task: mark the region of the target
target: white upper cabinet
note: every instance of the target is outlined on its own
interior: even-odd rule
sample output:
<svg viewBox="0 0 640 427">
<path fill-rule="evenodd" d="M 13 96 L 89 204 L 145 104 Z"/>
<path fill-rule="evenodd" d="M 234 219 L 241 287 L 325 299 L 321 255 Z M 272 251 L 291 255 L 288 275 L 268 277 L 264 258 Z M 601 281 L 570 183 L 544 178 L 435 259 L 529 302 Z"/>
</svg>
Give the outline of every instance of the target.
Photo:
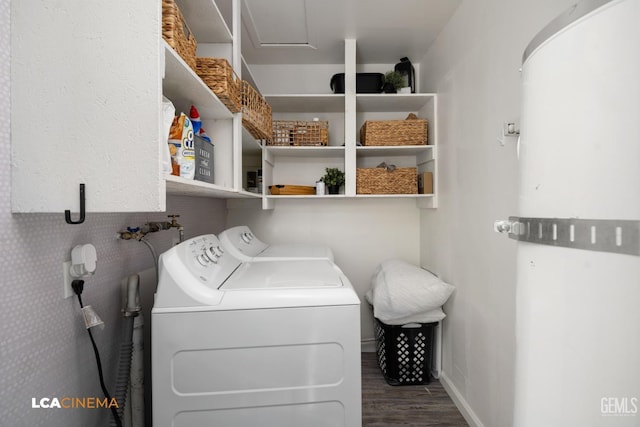
<svg viewBox="0 0 640 427">
<path fill-rule="evenodd" d="M 128 212 L 165 211 L 167 193 L 223 198 L 257 196 L 242 191 L 241 176 L 243 150 L 240 115 L 231 113 L 202 80 L 162 38 L 162 2 L 155 0 L 92 2 L 69 0 L 53 6 L 44 0 L 11 2 L 11 74 L 12 208 L 13 212 L 73 212 L 71 220 L 77 220 L 80 209 L 79 185 L 85 185 L 86 212 Z M 214 184 L 167 175 L 162 168 L 162 154 L 166 147 L 166 139 L 162 131 L 162 95 L 173 101 L 177 113 L 188 113 L 191 105 L 198 107 L 204 128 L 214 141 Z M 176 0 L 185 21 L 198 42 L 198 56 L 224 57 L 239 70 L 239 37 L 234 37 L 225 18 L 213 0 Z M 236 0 L 221 0 L 230 11 L 239 4 Z M 239 11 L 228 18 L 239 22 Z"/>
<path fill-rule="evenodd" d="M 70 0 L 53 4 L 45 0 L 11 1 L 11 124 L 12 146 L 12 211 L 17 212 L 79 212 L 78 184 L 86 184 L 86 212 L 133 211 L 160 211 L 165 209 L 165 188 L 161 174 L 160 133 L 162 87 L 160 2 L 156 0 L 93 2 Z"/>
</svg>

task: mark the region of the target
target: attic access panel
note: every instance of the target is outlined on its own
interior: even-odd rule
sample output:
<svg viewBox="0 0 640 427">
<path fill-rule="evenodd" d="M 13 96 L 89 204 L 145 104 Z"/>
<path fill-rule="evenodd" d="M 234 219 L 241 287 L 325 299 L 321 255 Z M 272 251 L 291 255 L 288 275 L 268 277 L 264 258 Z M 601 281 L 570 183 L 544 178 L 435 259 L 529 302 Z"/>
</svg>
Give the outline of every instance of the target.
<svg viewBox="0 0 640 427">
<path fill-rule="evenodd" d="M 243 21 L 254 47 L 285 46 L 291 46 L 310 47 L 306 7 L 306 2 L 302 0 L 243 0 Z"/>
</svg>

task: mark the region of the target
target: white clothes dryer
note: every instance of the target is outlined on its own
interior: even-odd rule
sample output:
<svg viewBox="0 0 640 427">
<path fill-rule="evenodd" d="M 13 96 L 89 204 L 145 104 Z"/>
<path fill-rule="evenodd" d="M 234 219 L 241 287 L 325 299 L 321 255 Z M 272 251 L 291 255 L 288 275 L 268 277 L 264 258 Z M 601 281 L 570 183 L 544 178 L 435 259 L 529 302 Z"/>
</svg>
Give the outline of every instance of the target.
<svg viewBox="0 0 640 427">
<path fill-rule="evenodd" d="M 332 251 L 329 247 L 322 245 L 300 244 L 279 244 L 269 245 L 259 240 L 247 226 L 237 226 L 228 229 L 219 234 L 219 237 L 223 250 L 228 251 L 235 257 L 242 261 L 261 261 L 282 260 L 294 258 L 309 259 L 327 259 L 334 262 L 334 256 Z"/>
<path fill-rule="evenodd" d="M 185 241 L 160 255 L 159 282 L 152 313 L 152 361 L 153 423 L 155 427 L 218 426 L 328 427 L 361 425 L 360 302 L 348 279 L 335 264 L 326 259 L 241 263 L 228 252 L 222 253 L 217 236 L 205 235 Z"/>
</svg>

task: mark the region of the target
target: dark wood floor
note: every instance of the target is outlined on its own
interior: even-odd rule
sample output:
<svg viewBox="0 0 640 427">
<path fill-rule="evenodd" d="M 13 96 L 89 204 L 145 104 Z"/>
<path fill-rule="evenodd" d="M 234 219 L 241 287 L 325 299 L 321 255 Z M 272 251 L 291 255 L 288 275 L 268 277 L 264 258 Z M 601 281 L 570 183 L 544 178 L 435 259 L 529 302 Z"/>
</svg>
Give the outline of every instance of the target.
<svg viewBox="0 0 640 427">
<path fill-rule="evenodd" d="M 362 376 L 363 426 L 378 427 L 409 426 L 431 426 L 468 427 L 468 425 L 440 383 L 435 379 L 428 385 L 405 386 L 391 386 L 386 383 L 377 363 L 376 353 L 365 351 L 362 355 Z"/>
</svg>

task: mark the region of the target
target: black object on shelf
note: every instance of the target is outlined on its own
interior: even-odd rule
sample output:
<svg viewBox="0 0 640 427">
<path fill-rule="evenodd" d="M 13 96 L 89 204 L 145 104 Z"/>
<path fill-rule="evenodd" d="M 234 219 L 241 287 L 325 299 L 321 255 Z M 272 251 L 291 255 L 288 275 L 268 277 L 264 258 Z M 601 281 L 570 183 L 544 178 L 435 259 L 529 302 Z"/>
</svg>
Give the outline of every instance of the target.
<svg viewBox="0 0 640 427">
<path fill-rule="evenodd" d="M 380 73 L 356 73 L 356 93 L 381 93 L 384 82 L 384 74 Z M 330 82 L 330 87 L 334 94 L 339 94 L 345 93 L 345 73 L 339 73 L 333 75 Z"/>
<path fill-rule="evenodd" d="M 407 86 L 411 88 L 411 92 L 414 93 L 416 92 L 415 83 L 415 70 L 411 62 L 407 57 L 400 58 L 400 62 L 395 65 L 394 70 L 406 76 L 407 80 Z"/>
</svg>

